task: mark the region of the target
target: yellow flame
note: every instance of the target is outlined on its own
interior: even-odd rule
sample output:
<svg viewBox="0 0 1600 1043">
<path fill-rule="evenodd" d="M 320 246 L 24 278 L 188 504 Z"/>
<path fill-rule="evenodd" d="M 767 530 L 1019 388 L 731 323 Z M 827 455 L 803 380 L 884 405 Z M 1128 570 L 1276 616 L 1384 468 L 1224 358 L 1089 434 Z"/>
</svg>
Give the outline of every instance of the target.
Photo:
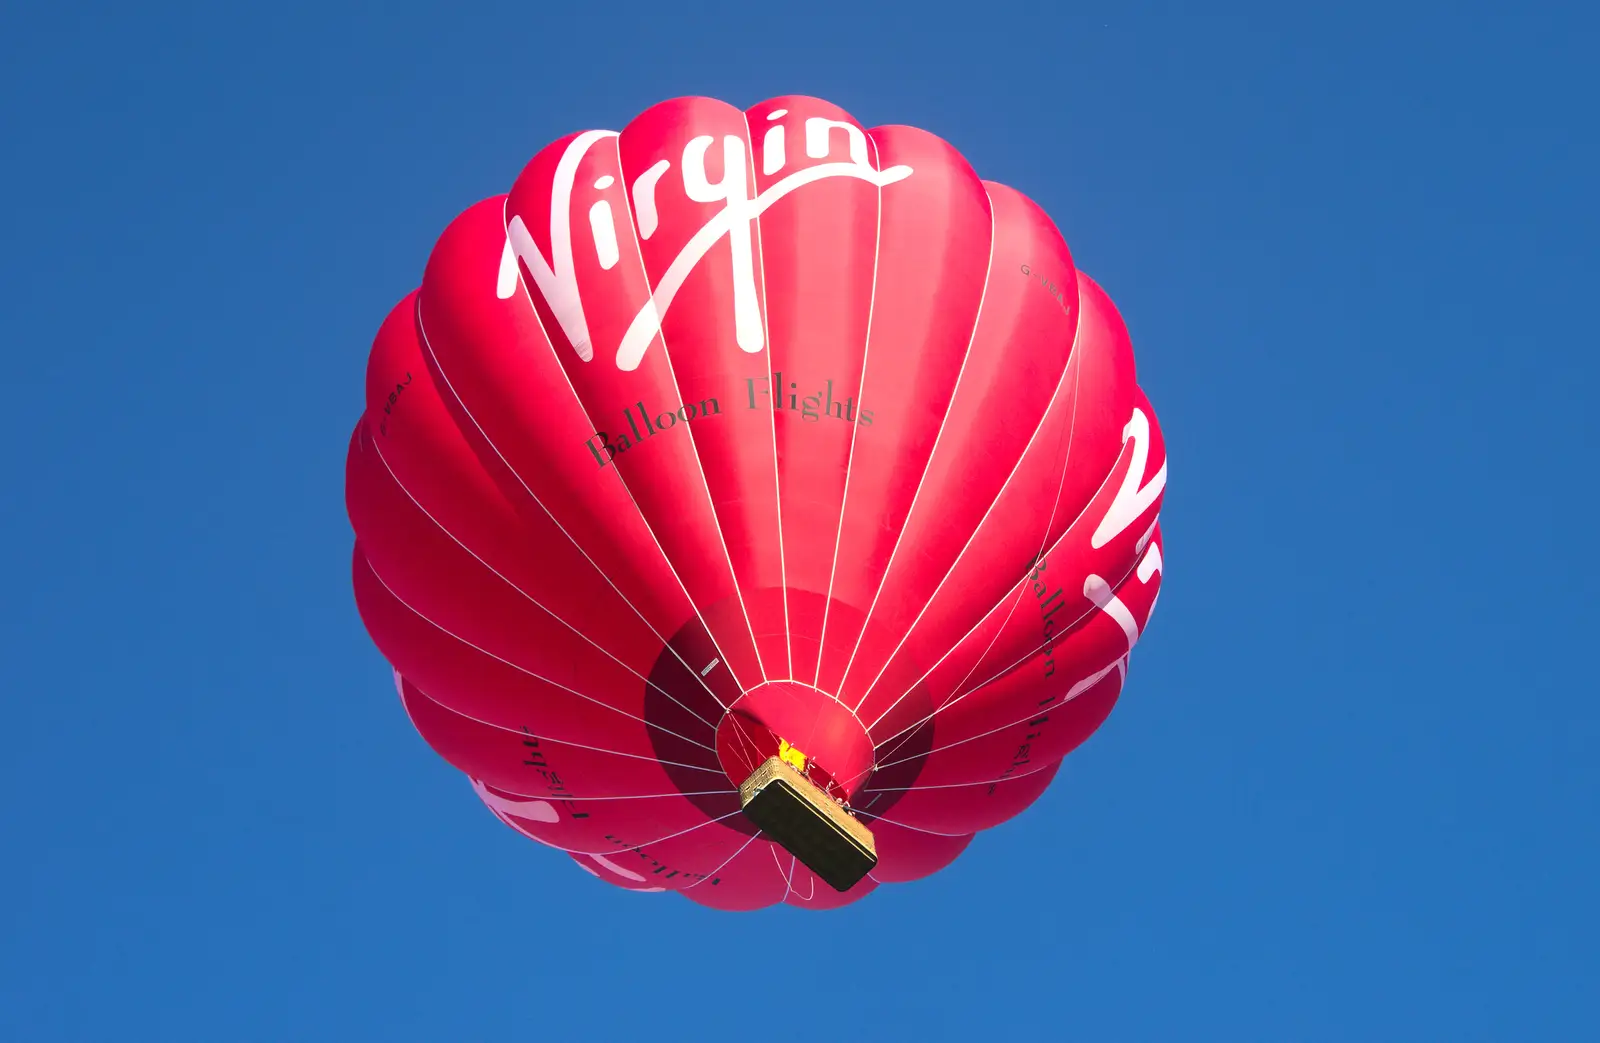
<svg viewBox="0 0 1600 1043">
<path fill-rule="evenodd" d="M 780 738 L 780 743 L 778 755 L 781 760 L 792 765 L 800 771 L 804 771 L 806 766 L 806 755 L 788 742 Z"/>
</svg>

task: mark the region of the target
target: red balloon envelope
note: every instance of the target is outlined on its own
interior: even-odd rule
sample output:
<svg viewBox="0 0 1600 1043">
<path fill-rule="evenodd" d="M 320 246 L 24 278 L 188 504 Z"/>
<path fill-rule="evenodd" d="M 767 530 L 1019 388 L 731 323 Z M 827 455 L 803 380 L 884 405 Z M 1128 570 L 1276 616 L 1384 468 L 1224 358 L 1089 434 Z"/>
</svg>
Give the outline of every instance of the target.
<svg viewBox="0 0 1600 1043">
<path fill-rule="evenodd" d="M 365 627 L 393 667 L 411 722 L 504 823 L 626 890 L 674 891 L 712 908 L 839 907 L 882 884 L 917 880 L 952 863 L 976 834 L 1025 810 L 1113 708 L 1160 586 L 1165 449 L 1154 412 L 1137 384 L 1129 336 L 1110 299 L 1078 269 L 1050 217 L 1018 191 L 980 178 L 947 142 L 910 126 L 863 128 L 835 105 L 786 96 L 743 110 L 703 97 L 662 102 L 616 132 L 574 133 L 539 152 L 509 190 L 464 211 L 439 238 L 419 287 L 389 313 L 370 352 L 366 409 L 348 447 L 347 506 L 356 535 L 353 586 Z"/>
</svg>

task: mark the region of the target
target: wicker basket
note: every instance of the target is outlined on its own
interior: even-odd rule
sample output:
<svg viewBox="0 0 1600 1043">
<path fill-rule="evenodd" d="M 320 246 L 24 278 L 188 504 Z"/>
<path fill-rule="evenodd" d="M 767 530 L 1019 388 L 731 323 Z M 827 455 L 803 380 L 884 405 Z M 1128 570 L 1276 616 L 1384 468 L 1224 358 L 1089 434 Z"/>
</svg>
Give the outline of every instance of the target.
<svg viewBox="0 0 1600 1043">
<path fill-rule="evenodd" d="M 761 830 L 837 891 L 848 891 L 878 864 L 872 832 L 789 764 L 775 756 L 766 760 L 739 788 L 744 813 Z"/>
</svg>

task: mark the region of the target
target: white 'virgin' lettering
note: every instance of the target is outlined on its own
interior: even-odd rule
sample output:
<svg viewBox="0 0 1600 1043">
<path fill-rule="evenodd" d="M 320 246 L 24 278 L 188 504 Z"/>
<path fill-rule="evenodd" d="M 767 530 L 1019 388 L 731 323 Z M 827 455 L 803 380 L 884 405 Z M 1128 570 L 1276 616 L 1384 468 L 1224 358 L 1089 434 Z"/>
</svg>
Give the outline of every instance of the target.
<svg viewBox="0 0 1600 1043">
<path fill-rule="evenodd" d="M 560 821 L 560 815 L 556 808 L 548 801 L 532 798 L 516 800 L 503 797 L 491 791 L 479 781 L 474 779 L 472 784 L 480 799 L 494 811 L 514 817 L 544 823 L 554 823 Z"/>
<path fill-rule="evenodd" d="M 744 139 L 733 134 L 722 137 L 722 180 L 712 185 L 706 173 L 706 154 L 717 141 L 711 136 L 697 136 L 685 145 L 680 162 L 682 186 L 688 200 L 723 206 L 695 232 L 671 262 L 617 345 L 616 364 L 623 371 L 636 369 L 660 330 L 661 320 L 689 275 L 720 239 L 730 237 L 736 342 L 743 351 L 755 353 L 765 348 L 762 316 L 758 300 L 751 224 L 770 206 L 800 187 L 830 178 L 852 177 L 884 188 L 912 175 L 911 167 L 899 164 L 880 171 L 870 165 L 865 134 L 854 124 L 817 117 L 805 119 L 805 153 L 812 160 L 830 156 L 836 130 L 844 131 L 848 160 L 825 162 L 789 174 L 752 197 Z M 613 131 L 589 131 L 576 137 L 562 155 L 552 179 L 550 223 L 551 257 L 547 262 L 519 214 L 510 218 L 495 290 L 500 299 L 509 299 L 519 287 L 518 261 L 525 266 L 580 360 L 588 362 L 594 354 L 573 261 L 571 201 L 577 169 L 586 152 L 600 140 L 619 136 Z M 631 193 L 640 236 L 648 240 L 660 226 L 655 192 L 671 163 L 663 158 L 644 171 L 634 182 Z M 610 204 L 601 200 L 588 210 L 589 224 L 601 269 L 612 269 L 620 256 Z M 763 174 L 777 173 L 786 163 L 782 125 L 774 125 L 764 137 Z M 595 187 L 608 188 L 613 182 L 608 175 Z M 788 110 L 777 110 L 769 119 L 785 116 Z"/>
<path fill-rule="evenodd" d="M 1133 613 L 1117 595 L 1106 580 L 1097 574 L 1091 574 L 1086 577 L 1083 589 L 1084 596 L 1120 626 L 1126 639 L 1129 653 L 1141 636 L 1139 624 Z M 1162 560 L 1159 545 L 1150 544 L 1137 563 L 1136 574 L 1141 584 L 1147 584 L 1153 576 L 1161 572 Z M 1153 600 L 1146 618 L 1155 611 Z"/>
<path fill-rule="evenodd" d="M 1091 539 L 1091 547 L 1099 550 L 1133 523 L 1158 497 L 1164 488 L 1167 477 L 1167 464 L 1164 458 L 1157 473 L 1142 488 L 1139 484 L 1147 466 L 1150 446 L 1150 423 L 1141 409 L 1135 407 L 1131 418 L 1123 431 L 1123 443 L 1132 438 L 1134 445 L 1131 463 L 1113 501 Z"/>
</svg>

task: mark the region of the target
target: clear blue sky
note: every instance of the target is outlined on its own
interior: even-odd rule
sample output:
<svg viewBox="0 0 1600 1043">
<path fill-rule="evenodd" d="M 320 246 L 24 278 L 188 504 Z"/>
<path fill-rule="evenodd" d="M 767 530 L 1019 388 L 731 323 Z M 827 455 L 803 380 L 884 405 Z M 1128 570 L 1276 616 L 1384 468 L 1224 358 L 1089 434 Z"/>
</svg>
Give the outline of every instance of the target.
<svg viewBox="0 0 1600 1043">
<path fill-rule="evenodd" d="M 1434 3 L 1194 4 L 543 4 L 477 4 L 15 4 L 0 20 L 0 184 L 7 206 L 0 274 L 5 385 L 0 435 L 5 721 L 0 730 L 0 1038 L 19 1041 L 492 1040 L 1081 1040 L 1097 1043 L 1594 1040 L 1600 864 L 1594 531 L 1597 83 L 1594 5 Z M 342 465 L 371 337 L 454 213 L 509 183 L 542 144 L 577 128 L 616 127 L 656 100 L 698 92 L 744 105 L 787 91 L 825 96 L 864 121 L 928 127 L 1051 211 L 1083 266 L 1123 308 L 1170 450 L 1164 593 L 1119 709 L 1031 811 L 979 839 L 954 868 L 835 913 L 717 914 L 676 898 L 613 891 L 498 824 L 410 729 L 350 595 Z M 808 970 L 793 990 L 772 984 L 794 958 Z"/>
</svg>

